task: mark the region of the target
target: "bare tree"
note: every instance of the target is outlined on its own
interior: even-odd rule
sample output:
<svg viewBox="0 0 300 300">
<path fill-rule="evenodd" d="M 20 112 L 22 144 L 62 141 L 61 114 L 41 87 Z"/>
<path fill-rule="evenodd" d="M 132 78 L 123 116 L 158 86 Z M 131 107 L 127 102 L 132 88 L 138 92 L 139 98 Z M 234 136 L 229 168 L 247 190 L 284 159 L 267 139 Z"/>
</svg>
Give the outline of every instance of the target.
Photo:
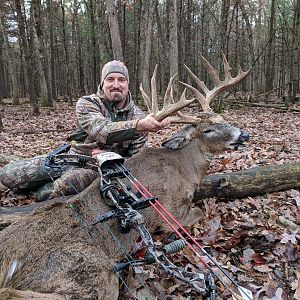
<svg viewBox="0 0 300 300">
<path fill-rule="evenodd" d="M 178 73 L 178 35 L 177 26 L 178 22 L 177 13 L 177 1 L 171 0 L 173 1 L 168 0 L 171 2 L 171 7 L 169 17 L 170 15 L 170 27 L 169 44 L 170 48 L 169 57 L 170 75 L 173 76 L 173 75 Z"/>
<path fill-rule="evenodd" d="M 52 5 L 52 0 L 47 0 L 47 15 L 49 34 L 49 42 L 50 62 L 50 68 L 51 86 L 51 90 L 52 98 L 56 99 L 57 97 L 56 79 L 55 72 L 55 61 L 54 46 L 53 27 Z"/>
<path fill-rule="evenodd" d="M 63 47 L 65 59 L 64 62 L 64 68 L 66 75 L 66 84 L 65 84 L 70 103 L 71 106 L 72 104 L 72 97 L 71 78 L 71 74 L 70 55 L 68 45 L 67 27 L 67 23 L 65 9 L 64 0 L 60 0 L 60 4 L 62 13 L 62 31 Z"/>
<path fill-rule="evenodd" d="M 141 59 L 141 81 L 147 92 L 151 91 L 150 90 L 149 81 L 150 62 L 150 58 L 152 46 L 153 26 L 154 16 L 155 2 L 158 0 L 149 0 L 146 5 L 144 3 L 145 8 L 143 18 L 143 24 L 142 29 L 144 26 L 144 32 L 142 32 L 144 38 L 141 37 L 141 49 L 140 53 Z"/>
<path fill-rule="evenodd" d="M 299 44 L 300 36 L 300 0 L 295 0 L 294 11 L 293 27 L 292 34 L 293 34 L 292 41 L 292 49 L 290 53 L 289 59 L 288 84 L 288 94 L 286 99 L 288 103 L 296 99 L 296 94 L 299 98 L 300 90 L 300 48 Z"/>
<path fill-rule="evenodd" d="M 274 46 L 274 42 L 275 34 L 274 30 L 275 18 L 275 0 L 271 0 L 271 9 L 269 23 L 268 43 L 266 56 L 265 77 L 265 92 L 271 91 L 273 89 L 274 75 Z"/>
<path fill-rule="evenodd" d="M 38 102 L 36 97 L 33 79 L 33 54 L 32 49 L 30 49 L 28 42 L 28 36 L 26 35 L 25 26 L 25 18 L 22 11 L 22 7 L 24 3 L 20 0 L 15 0 L 15 4 L 19 31 L 21 44 L 21 47 L 25 56 L 26 68 L 27 79 L 28 85 L 28 90 L 29 96 L 32 112 L 35 115 L 39 114 L 39 109 Z M 30 26 L 28 30 L 33 30 Z"/>
<path fill-rule="evenodd" d="M 17 77 L 15 74 L 16 67 L 15 69 L 12 53 L 12 50 L 9 44 L 8 39 L 7 33 L 5 29 L 5 25 L 4 21 L 5 21 L 3 16 L 1 13 L 0 18 L 0 32 L 2 33 L 4 49 L 5 51 L 5 59 L 7 63 L 7 68 L 9 76 L 9 80 L 11 81 L 13 103 L 16 105 L 20 104 L 19 103 L 19 90 L 17 81 Z"/>
<path fill-rule="evenodd" d="M 117 13 L 114 0 L 108 0 L 107 3 L 107 9 L 109 22 L 109 26 L 111 38 L 112 47 L 113 53 L 113 57 L 114 59 L 123 61 L 123 54 L 121 38 L 120 33 L 118 20 L 117 15 Z"/>
<path fill-rule="evenodd" d="M 52 92 L 49 73 L 49 65 L 48 52 L 47 54 L 44 38 L 44 34 L 42 26 L 43 20 L 42 21 L 41 10 L 41 1 L 39 0 L 32 0 L 32 5 L 34 16 L 35 26 L 37 38 L 38 45 L 39 57 L 41 63 L 43 74 L 45 80 L 47 97 L 47 101 L 43 101 L 43 105 L 52 107 L 53 105 Z"/>
</svg>

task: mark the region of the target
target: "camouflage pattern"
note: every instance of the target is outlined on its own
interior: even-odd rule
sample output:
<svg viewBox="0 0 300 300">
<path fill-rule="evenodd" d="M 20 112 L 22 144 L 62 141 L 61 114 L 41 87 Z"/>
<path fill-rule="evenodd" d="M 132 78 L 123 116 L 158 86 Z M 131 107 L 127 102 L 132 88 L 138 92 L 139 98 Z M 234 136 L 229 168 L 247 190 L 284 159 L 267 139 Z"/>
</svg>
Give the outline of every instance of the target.
<svg viewBox="0 0 300 300">
<path fill-rule="evenodd" d="M 74 195 L 79 193 L 89 186 L 98 176 L 97 172 L 90 169 L 78 168 L 72 168 L 65 172 L 62 176 L 54 181 L 47 184 L 34 191 L 33 191 L 32 195 L 36 197 L 37 201 L 42 201 L 53 198 L 63 196 Z"/>
<path fill-rule="evenodd" d="M 46 157 L 36 157 L 34 158 L 26 159 L 19 161 L 11 163 L 3 167 L 0 171 L 0 180 L 2 184 L 11 189 L 17 191 L 25 191 L 37 188 L 61 176 L 63 171 L 56 171 L 52 169 L 45 169 L 45 161 Z"/>
<path fill-rule="evenodd" d="M 46 157 L 34 157 L 36 158 L 27 159 L 8 164 L 0 170 L 0 179 L 1 183 L 12 190 L 22 193 L 32 192 L 30 193 L 37 198 L 37 201 L 42 201 L 60 196 L 74 195 L 82 191 L 87 187 L 98 177 L 98 172 L 88 169 L 72 167 L 56 170 L 45 166 Z"/>
<path fill-rule="evenodd" d="M 125 107 L 122 109 L 117 109 L 110 101 L 105 98 L 100 85 L 97 94 L 82 97 L 78 100 L 76 108 L 77 122 L 77 128 L 75 132 L 70 135 L 68 139 L 72 145 L 72 153 L 91 155 L 94 149 L 116 152 L 124 157 L 130 157 L 136 153 L 142 148 L 146 146 L 148 134 L 144 133 L 136 134 L 136 126 L 139 119 L 146 115 L 134 104 L 129 92 Z"/>
</svg>

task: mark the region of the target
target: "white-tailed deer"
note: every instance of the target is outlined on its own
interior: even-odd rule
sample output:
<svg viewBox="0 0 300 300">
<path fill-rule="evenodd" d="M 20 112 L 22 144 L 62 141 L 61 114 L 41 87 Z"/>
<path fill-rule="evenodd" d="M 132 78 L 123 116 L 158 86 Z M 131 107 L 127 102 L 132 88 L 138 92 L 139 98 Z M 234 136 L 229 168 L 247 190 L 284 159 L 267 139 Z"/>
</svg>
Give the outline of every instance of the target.
<svg viewBox="0 0 300 300">
<path fill-rule="evenodd" d="M 63 198 L 55 204 L 37 210 L 32 214 L 25 217 L 0 232 L 0 286 L 45 293 L 55 293 L 68 296 L 72 299 L 119 299 L 119 278 L 112 270 L 112 266 L 124 257 L 123 249 L 130 247 L 136 236 L 134 232 L 124 235 L 119 232 L 114 220 L 92 228 L 90 224 L 95 220 L 96 216 L 109 210 L 99 194 L 98 182 L 94 182 L 89 188 L 71 199 L 72 206 L 67 205 Z M 173 122 L 180 122 L 189 124 L 162 144 L 166 148 L 146 148 L 125 163 L 133 175 L 143 182 L 146 187 L 152 192 L 177 219 L 185 225 L 191 224 L 202 217 L 200 209 L 193 206 L 193 196 L 208 168 L 213 155 L 229 149 L 234 150 L 244 147 L 244 143 L 250 137 L 247 133 L 226 123 L 220 115 L 214 113 L 209 106 L 211 99 L 226 89 L 240 82 L 250 71 L 244 72 L 240 69 L 237 77 L 233 78 L 230 74 L 230 67 L 224 57 L 225 79 L 221 81 L 212 66 L 203 58 L 204 63 L 215 85 L 214 89 L 210 90 L 186 67 L 190 75 L 196 82 L 200 91 L 184 83 L 187 88 L 192 90 L 204 110 L 196 116 L 186 116 L 179 111 L 196 99 L 187 100 L 184 91 L 179 102 L 174 103 L 172 89 L 174 77 L 172 77 L 164 97 L 164 106 L 161 111 L 158 110 L 155 78 L 156 68 L 152 80 L 152 100 L 140 89 L 150 111 L 154 112 L 159 120 L 170 116 Z M 146 224 L 150 231 L 163 224 L 150 207 L 142 211 L 146 220 Z"/>
</svg>

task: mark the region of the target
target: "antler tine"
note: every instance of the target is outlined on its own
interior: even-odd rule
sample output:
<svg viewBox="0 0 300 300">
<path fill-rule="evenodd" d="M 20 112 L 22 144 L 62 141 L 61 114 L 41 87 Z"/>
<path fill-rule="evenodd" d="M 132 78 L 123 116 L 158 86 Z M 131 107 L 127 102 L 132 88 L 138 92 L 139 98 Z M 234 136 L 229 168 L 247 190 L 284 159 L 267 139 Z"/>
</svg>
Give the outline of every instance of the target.
<svg viewBox="0 0 300 300">
<path fill-rule="evenodd" d="M 191 103 L 195 101 L 196 98 L 188 99 L 186 99 L 186 88 L 183 92 L 178 102 L 175 102 L 173 98 L 173 89 L 171 80 L 172 81 L 173 81 L 175 77 L 173 76 L 170 80 L 171 85 L 169 90 L 169 85 L 168 87 L 164 98 L 165 98 L 166 102 L 165 100 L 163 108 L 159 113 L 157 119 L 159 121 L 161 121 L 167 117 L 173 115 L 179 111 L 180 110 L 187 106 Z M 171 121 L 173 122 L 174 118 L 175 117 L 171 117 Z M 178 119 L 177 116 L 176 119 Z"/>
<path fill-rule="evenodd" d="M 157 96 L 156 78 L 157 70 L 158 66 L 156 63 L 155 67 L 151 80 L 151 95 L 152 99 L 151 104 L 152 102 L 151 108 L 151 112 L 155 113 L 153 114 L 158 114 L 159 112 Z"/>
<path fill-rule="evenodd" d="M 166 90 L 163 101 L 164 105 L 162 106 L 166 107 L 170 105 L 171 103 L 174 104 L 175 102 L 173 96 L 173 82 L 175 78 L 177 75 L 177 73 L 171 77 Z"/>
<path fill-rule="evenodd" d="M 224 81 L 219 81 L 222 83 L 228 83 L 228 85 L 226 85 L 226 88 L 237 84 L 241 81 L 248 75 L 251 70 L 251 68 L 250 67 L 247 71 L 243 71 L 240 65 L 238 65 L 238 73 L 236 77 L 232 77 L 231 73 L 231 69 L 232 69 L 229 65 L 229 64 L 224 53 L 222 51 L 222 55 L 224 67 L 224 71 L 225 77 Z"/>
<path fill-rule="evenodd" d="M 225 80 L 223 81 L 228 82 L 230 80 L 231 76 L 231 69 L 232 69 L 229 65 L 228 60 L 227 60 L 225 55 L 223 51 L 221 52 L 223 61 L 224 68 L 224 72 Z"/>
<path fill-rule="evenodd" d="M 157 97 L 156 79 L 157 69 L 157 64 L 156 64 L 151 80 L 151 101 L 148 95 L 145 92 L 143 88 L 142 83 L 140 85 L 140 90 L 145 103 L 146 103 L 148 111 L 151 113 L 158 114 L 159 112 Z"/>
<path fill-rule="evenodd" d="M 190 99 L 186 99 L 186 90 L 183 92 L 179 101 L 175 103 L 173 96 L 173 83 L 177 74 L 176 74 L 171 77 L 166 90 L 163 101 L 163 109 L 159 110 L 157 98 L 156 76 L 157 72 L 157 66 L 156 64 L 151 80 L 151 99 L 145 92 L 141 83 L 140 90 L 143 98 L 147 106 L 149 112 L 155 114 L 158 121 L 161 121 L 167 117 L 173 115 L 183 108 L 187 106 L 197 98 Z"/>
<path fill-rule="evenodd" d="M 211 107 L 210 109 L 209 103 L 201 92 L 192 86 L 183 82 L 180 81 L 180 83 L 191 90 L 195 93 L 196 98 L 200 104 L 204 112 L 211 112 L 213 111 Z M 204 91 L 206 95 L 210 92 L 204 84 L 202 80 L 201 82 L 188 67 L 184 65 L 188 70 L 189 74 L 194 76 L 197 78 L 195 80 L 200 89 L 201 88 L 203 92 Z M 204 86 L 202 89 L 202 85 Z"/>
<path fill-rule="evenodd" d="M 200 120 L 199 118 L 194 116 L 188 115 L 183 114 L 180 110 L 178 110 L 175 115 L 171 117 L 171 122 L 174 123 L 180 123 L 191 124 L 195 125 L 199 124 Z M 186 98 L 186 88 L 185 88 L 178 103 L 184 103 L 185 101 L 190 101 L 190 103 L 194 101 L 195 99 L 195 98 L 188 100 Z"/>
<path fill-rule="evenodd" d="M 209 106 L 212 99 L 225 90 L 237 84 L 246 77 L 250 73 L 251 68 L 244 72 L 240 66 L 238 66 L 239 71 L 237 77 L 232 77 L 231 72 L 231 68 L 223 52 L 222 53 L 224 68 L 225 77 L 223 81 L 219 79 L 219 72 L 213 68 L 211 64 L 201 55 L 201 58 L 205 67 L 211 78 L 214 84 L 214 88 L 210 91 L 204 83 L 204 82 L 199 79 L 186 65 L 184 65 L 189 74 L 196 83 L 198 87 L 203 93 L 203 95 L 200 91 L 185 83 L 181 83 L 193 91 L 204 112 L 212 112 L 212 110 Z"/>
<path fill-rule="evenodd" d="M 142 99 L 143 97 L 145 103 L 146 103 L 147 108 L 150 113 L 151 109 L 151 103 L 150 99 L 146 93 L 145 92 L 143 88 L 142 83 L 141 83 L 139 88 L 141 92 L 142 96 Z"/>
</svg>

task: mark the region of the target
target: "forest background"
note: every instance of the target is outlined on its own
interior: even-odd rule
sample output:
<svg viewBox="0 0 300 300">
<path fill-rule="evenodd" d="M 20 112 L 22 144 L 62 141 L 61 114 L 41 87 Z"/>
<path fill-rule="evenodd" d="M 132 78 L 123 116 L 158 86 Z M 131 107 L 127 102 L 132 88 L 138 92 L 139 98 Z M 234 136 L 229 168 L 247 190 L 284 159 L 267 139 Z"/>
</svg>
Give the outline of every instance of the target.
<svg viewBox="0 0 300 300">
<path fill-rule="evenodd" d="M 300 62 L 300 0 L 205 0 L 201 1 L 189 0 L 148 0 L 119 1 L 73 0 L 5 0 L 0 3 L 1 18 L 0 27 L 0 99 L 13 98 L 13 103 L 18 104 L 21 98 L 29 96 L 32 112 L 38 115 L 40 106 L 52 106 L 56 99 L 75 99 L 82 95 L 95 93 L 100 80 L 100 70 L 107 61 L 114 59 L 123 60 L 129 69 L 130 77 L 130 89 L 136 99 L 139 95 L 139 84 L 143 83 L 145 90 L 149 92 L 149 83 L 155 64 L 158 64 L 159 88 L 162 94 L 172 74 L 178 73 L 180 80 L 190 82 L 182 64 L 188 65 L 199 78 L 209 81 L 201 63 L 200 53 L 207 58 L 216 68 L 221 70 L 221 50 L 226 55 L 233 69 L 233 74 L 237 73 L 238 62 L 244 70 L 253 67 L 249 78 L 238 88 L 246 92 L 249 100 L 263 94 L 268 96 L 273 91 L 278 98 L 284 96 L 287 105 L 299 94 Z"/>
</svg>

